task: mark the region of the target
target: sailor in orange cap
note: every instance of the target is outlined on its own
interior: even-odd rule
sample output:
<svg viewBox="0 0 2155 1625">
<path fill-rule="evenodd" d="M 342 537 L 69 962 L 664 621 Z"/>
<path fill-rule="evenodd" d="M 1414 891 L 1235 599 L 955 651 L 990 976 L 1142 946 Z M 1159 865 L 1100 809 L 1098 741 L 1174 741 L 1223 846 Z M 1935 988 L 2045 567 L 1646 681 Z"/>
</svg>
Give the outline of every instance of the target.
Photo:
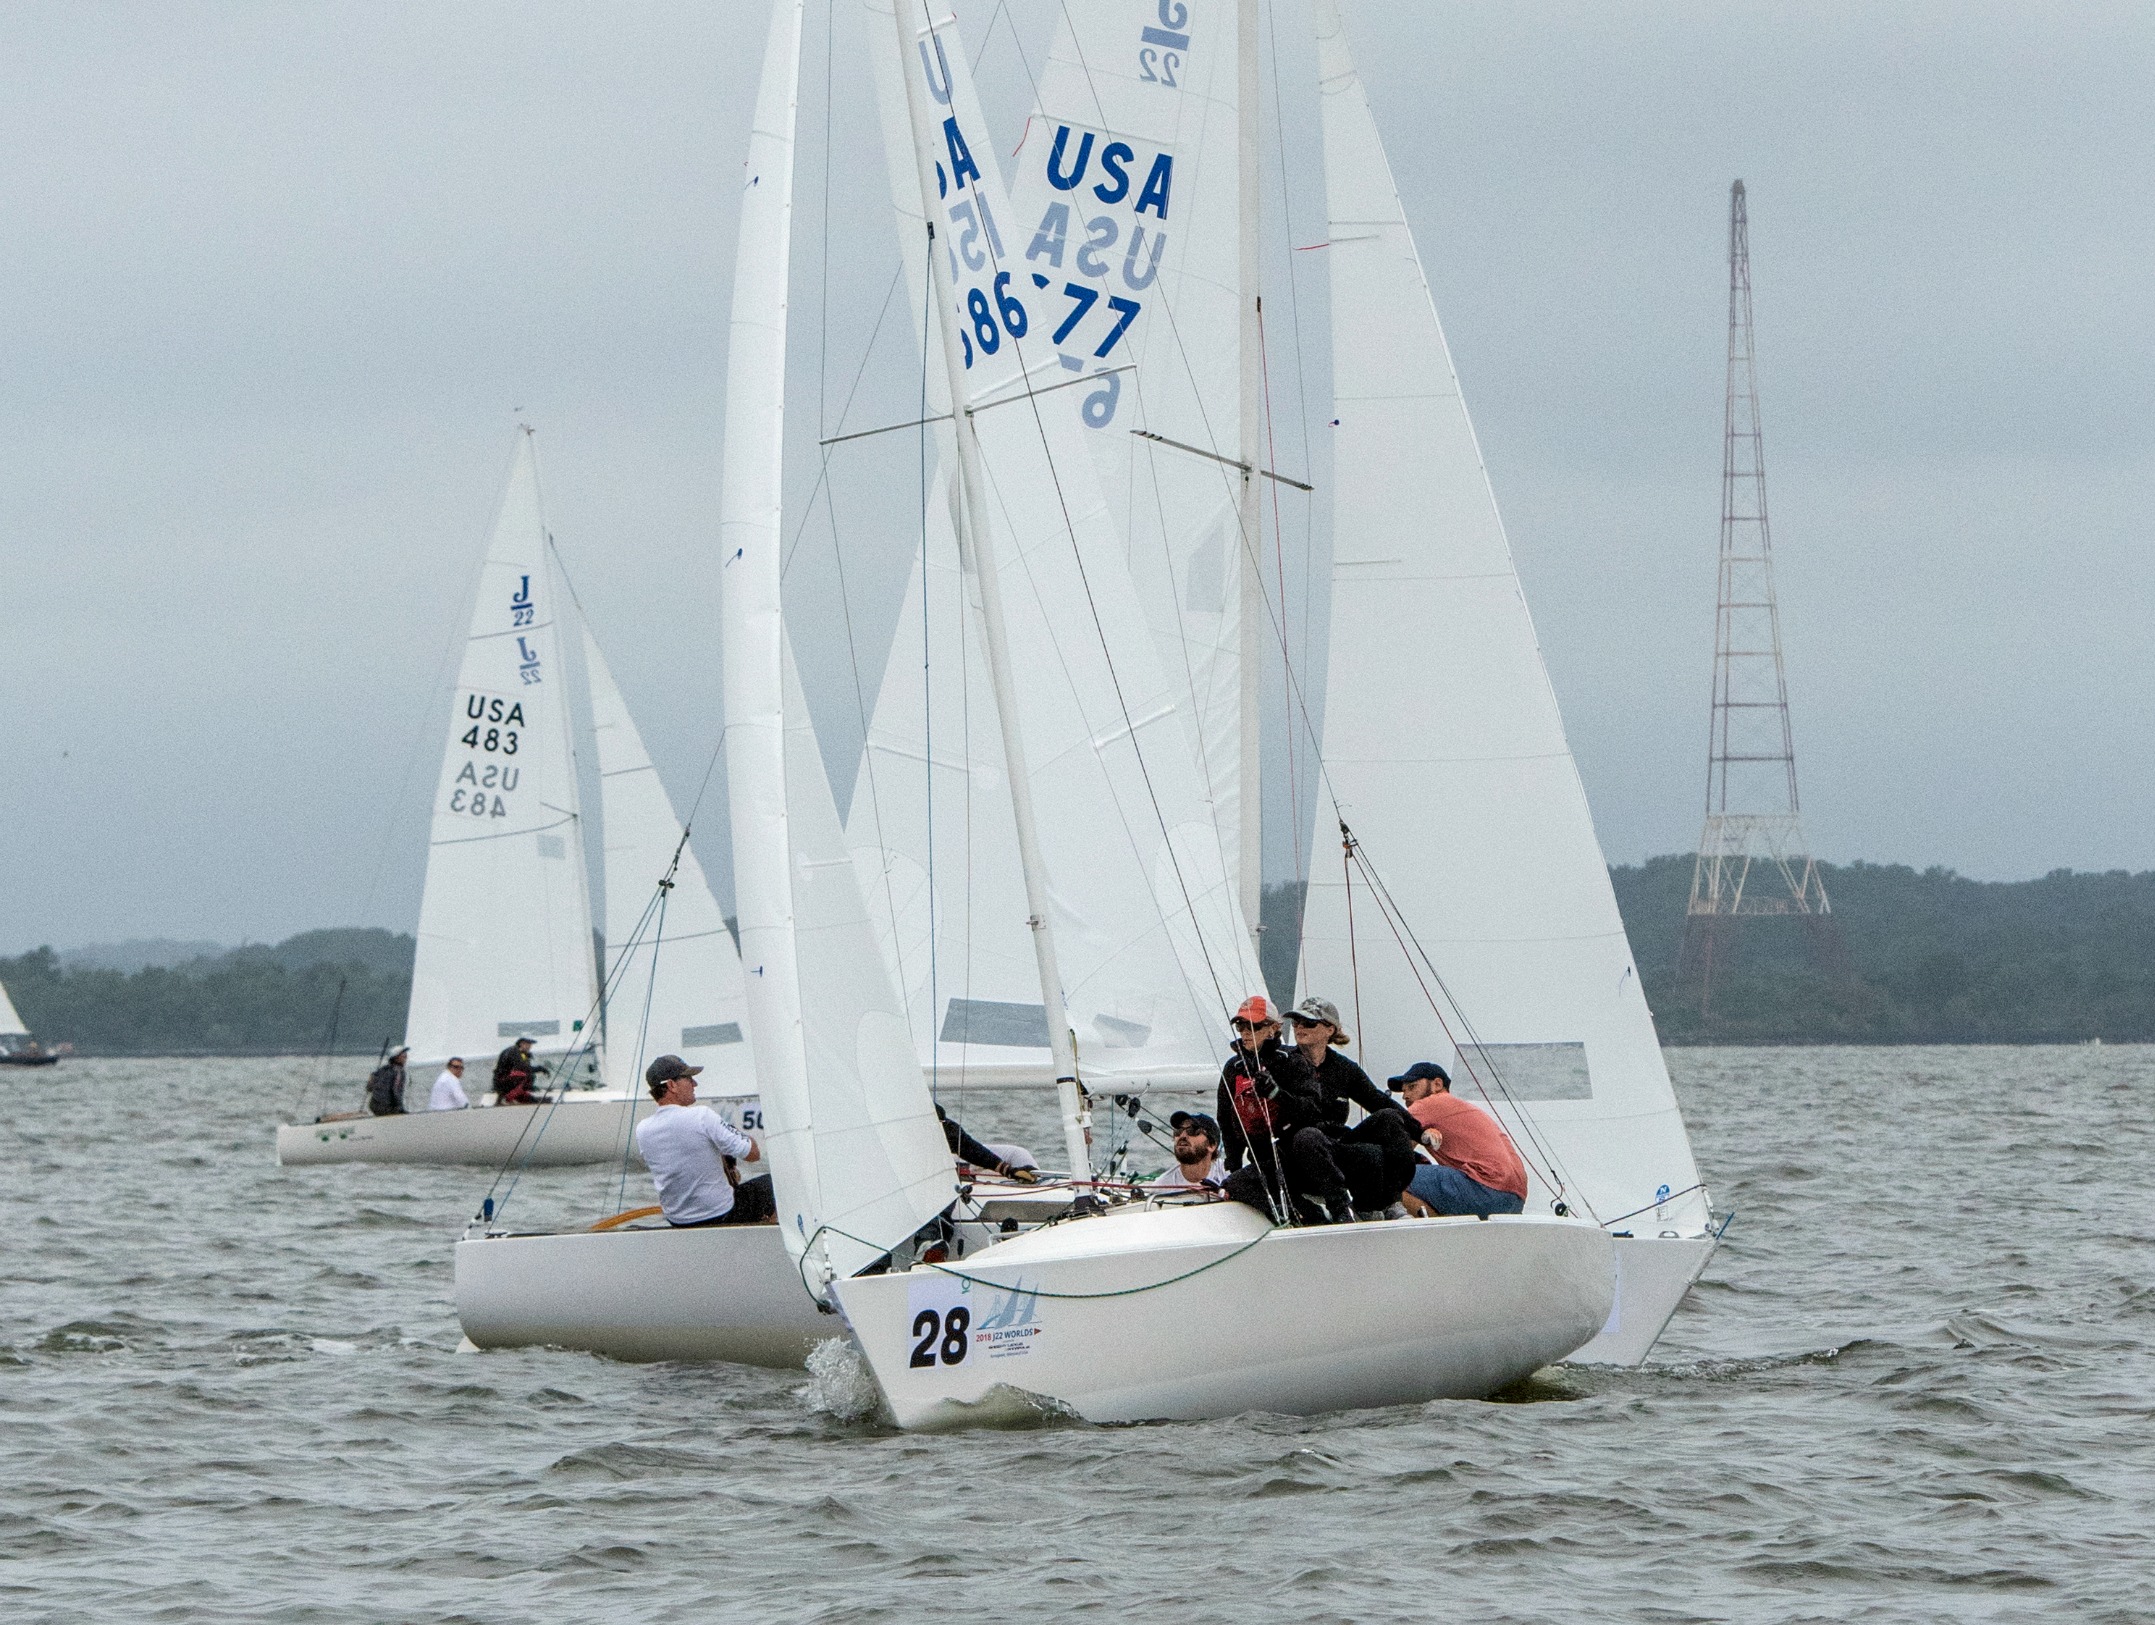
<svg viewBox="0 0 2155 1625">
<path fill-rule="evenodd" d="M 1280 1044 L 1280 1014 L 1264 995 L 1251 995 L 1231 1018 L 1237 1048 L 1223 1068 L 1216 1106 L 1228 1174 L 1226 1194 L 1285 1223 L 1345 1221 L 1353 1218 L 1352 1204 L 1322 1128 L 1323 1100 L 1312 1073 L 1295 1051 Z"/>
</svg>

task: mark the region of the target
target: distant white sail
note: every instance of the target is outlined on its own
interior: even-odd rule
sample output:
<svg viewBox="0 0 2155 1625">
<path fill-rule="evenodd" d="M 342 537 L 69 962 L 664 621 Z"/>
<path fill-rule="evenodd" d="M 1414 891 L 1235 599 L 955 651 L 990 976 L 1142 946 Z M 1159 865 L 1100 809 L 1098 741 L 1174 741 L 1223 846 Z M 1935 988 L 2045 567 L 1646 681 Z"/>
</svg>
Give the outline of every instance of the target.
<svg viewBox="0 0 2155 1625">
<path fill-rule="evenodd" d="M 597 1004 L 594 946 L 566 693 L 534 455 L 528 431 L 519 433 L 513 465 L 480 579 L 469 637 L 452 703 L 443 767 L 434 798 L 431 835 L 405 1040 L 425 1063 L 459 1054 L 480 1063 L 519 1036 L 532 1036 L 540 1053 L 561 1053 L 578 1044 Z"/>
<path fill-rule="evenodd" d="M 632 1095 L 643 1091 L 642 1070 L 657 1054 L 673 1053 L 706 1070 L 699 1084 L 707 1094 L 754 1094 L 754 1067 L 747 1039 L 739 954 L 693 849 L 684 845 L 682 827 L 597 644 L 586 627 L 584 649 L 600 778 L 606 902 L 607 1023 L 604 1074 L 607 1086 Z M 672 870 L 673 883 L 660 910 L 657 883 Z"/>
<path fill-rule="evenodd" d="M 0 984 L 0 1039 L 28 1036 L 28 1030 L 12 1003 L 4 986 Z"/>
<path fill-rule="evenodd" d="M 1695 1235 L 1708 1209 L 1525 600 L 1391 171 L 1331 0 L 1316 3 L 1329 216 L 1335 394 L 1335 562 L 1323 756 L 1326 779 L 1303 933 L 1302 987 L 1339 1002 L 1372 1071 L 1430 1057 L 1452 1066 L 1459 1094 L 1476 1099 L 1484 1087 L 1533 1163 L 1552 1157 L 1574 1200 L 1605 1220 L 1665 1201 L 1656 1223 Z M 1473 1029 L 1445 1007 L 1450 1036 L 1358 876 L 1353 945 L 1337 827 L 1344 819 Z"/>
<path fill-rule="evenodd" d="M 955 1194 L 954 1168 L 867 917 L 785 636 L 782 589 L 783 420 L 787 291 L 801 0 L 776 0 L 770 28 L 744 185 L 730 332 L 721 524 L 726 733 L 735 875 L 749 1016 L 774 1190 L 787 1246 L 795 1258 L 842 1276 L 863 1268 L 947 1207 Z"/>
</svg>

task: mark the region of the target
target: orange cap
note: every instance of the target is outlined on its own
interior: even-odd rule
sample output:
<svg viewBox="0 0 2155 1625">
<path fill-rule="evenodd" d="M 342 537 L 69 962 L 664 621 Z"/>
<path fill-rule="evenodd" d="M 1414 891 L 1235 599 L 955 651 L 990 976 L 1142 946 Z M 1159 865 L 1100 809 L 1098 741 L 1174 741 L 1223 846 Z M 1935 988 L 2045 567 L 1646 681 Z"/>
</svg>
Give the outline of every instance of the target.
<svg viewBox="0 0 2155 1625">
<path fill-rule="evenodd" d="M 1280 1018 L 1264 995 L 1251 995 L 1237 1010 L 1236 1019 L 1262 1024 L 1275 1022 Z"/>
</svg>

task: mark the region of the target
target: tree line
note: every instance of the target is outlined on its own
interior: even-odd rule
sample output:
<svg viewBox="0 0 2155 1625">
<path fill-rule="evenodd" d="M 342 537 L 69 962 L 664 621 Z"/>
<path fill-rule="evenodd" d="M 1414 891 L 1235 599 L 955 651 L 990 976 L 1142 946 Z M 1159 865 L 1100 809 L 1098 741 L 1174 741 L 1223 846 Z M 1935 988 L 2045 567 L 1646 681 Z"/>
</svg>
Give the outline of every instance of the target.
<svg viewBox="0 0 2155 1625">
<path fill-rule="evenodd" d="M 1678 854 L 1611 869 L 1612 882 L 1662 1038 L 1667 1043 L 2155 1042 L 2155 873 L 2056 871 L 2022 882 L 1976 882 L 1947 869 L 1868 864 L 1822 865 L 1840 951 L 1821 957 L 1801 920 L 1748 919 L 1716 967 L 1711 1003 L 1702 1013 L 1698 986 L 1678 974 L 1693 858 Z M 306 1054 L 333 1048 L 340 1054 L 371 1054 L 403 1032 L 414 944 L 410 935 L 355 929 L 308 932 L 272 946 L 255 946 L 134 972 L 63 966 L 49 947 L 0 962 L 0 976 L 30 1029 L 42 1040 L 101 1055 Z M 1276 999 L 1290 995 L 1301 895 L 1287 884 L 1266 890 L 1262 958 Z"/>
</svg>

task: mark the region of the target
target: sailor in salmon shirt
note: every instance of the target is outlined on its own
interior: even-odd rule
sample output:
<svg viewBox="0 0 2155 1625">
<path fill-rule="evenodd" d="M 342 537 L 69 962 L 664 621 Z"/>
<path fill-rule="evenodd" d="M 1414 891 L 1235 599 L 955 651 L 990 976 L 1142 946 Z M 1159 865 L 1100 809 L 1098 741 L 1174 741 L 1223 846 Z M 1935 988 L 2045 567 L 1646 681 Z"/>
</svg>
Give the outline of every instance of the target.
<svg viewBox="0 0 2155 1625">
<path fill-rule="evenodd" d="M 1406 1192 L 1410 1207 L 1418 1201 L 1429 1213 L 1440 1216 L 1519 1214 L 1528 1189 L 1524 1164 L 1501 1124 L 1491 1113 L 1451 1095 L 1449 1074 L 1439 1065 L 1424 1060 L 1388 1082 L 1390 1089 L 1402 1095 L 1409 1113 L 1425 1129 L 1423 1143 L 1439 1160 L 1419 1167 Z"/>
</svg>

